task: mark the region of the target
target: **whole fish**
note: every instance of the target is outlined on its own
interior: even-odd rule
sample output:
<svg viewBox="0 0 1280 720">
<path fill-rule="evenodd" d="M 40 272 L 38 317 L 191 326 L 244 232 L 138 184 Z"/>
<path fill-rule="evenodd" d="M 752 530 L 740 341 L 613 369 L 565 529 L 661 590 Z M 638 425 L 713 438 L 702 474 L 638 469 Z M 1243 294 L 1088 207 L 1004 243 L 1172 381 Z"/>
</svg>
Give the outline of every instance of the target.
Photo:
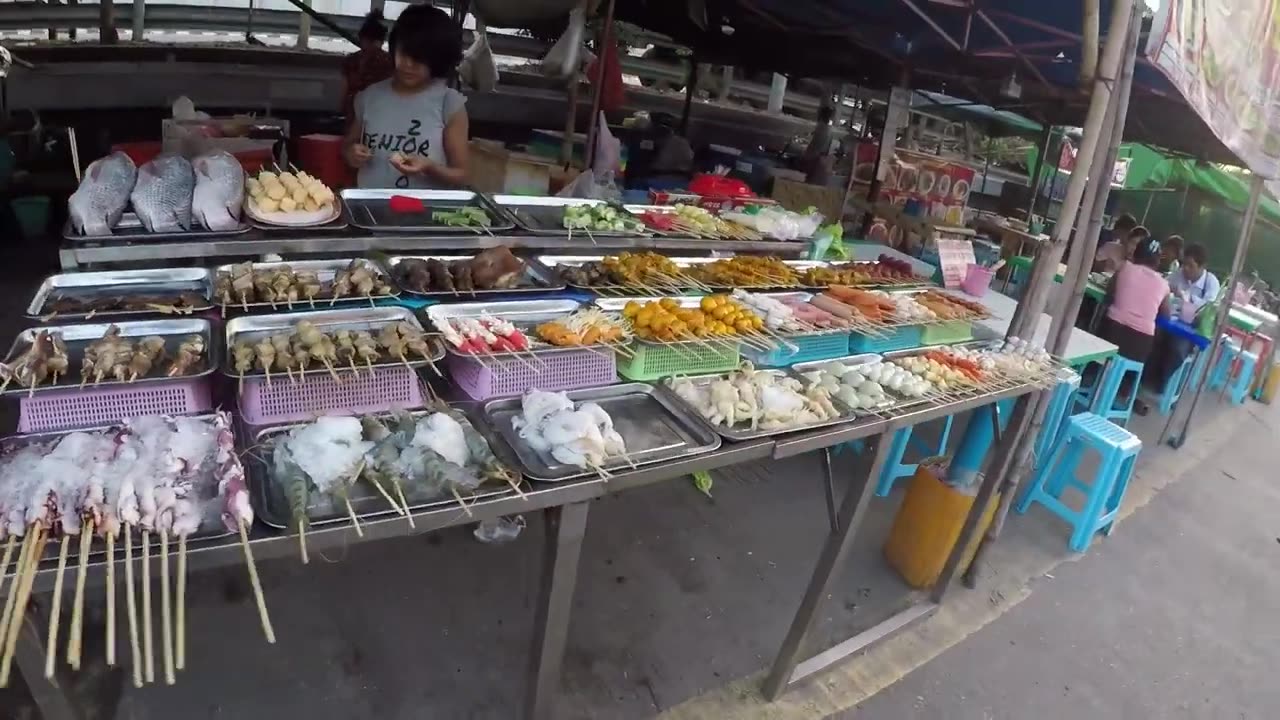
<svg viewBox="0 0 1280 720">
<path fill-rule="evenodd" d="M 216 151 L 196 158 L 193 162 L 196 182 L 192 200 L 192 212 L 196 220 L 207 229 L 217 231 L 235 230 L 239 225 L 244 193 L 244 171 L 238 160 L 227 151 Z"/>
<path fill-rule="evenodd" d="M 161 154 L 138 169 L 137 182 L 131 195 L 133 210 L 149 232 L 174 232 L 190 229 L 195 178 L 191 163 L 181 156 L 172 154 Z"/>
<path fill-rule="evenodd" d="M 116 152 L 98 159 L 89 165 L 78 188 L 70 197 L 68 203 L 69 214 L 75 231 L 86 236 L 108 236 L 127 206 L 137 178 L 137 168 L 128 155 L 122 152 Z"/>
</svg>

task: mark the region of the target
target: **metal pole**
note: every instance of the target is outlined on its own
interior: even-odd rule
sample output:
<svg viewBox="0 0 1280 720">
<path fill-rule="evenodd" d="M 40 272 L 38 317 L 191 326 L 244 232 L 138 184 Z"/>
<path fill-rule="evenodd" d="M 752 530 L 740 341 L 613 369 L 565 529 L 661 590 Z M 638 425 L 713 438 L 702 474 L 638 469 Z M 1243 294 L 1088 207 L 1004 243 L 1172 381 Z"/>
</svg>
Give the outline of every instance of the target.
<svg viewBox="0 0 1280 720">
<path fill-rule="evenodd" d="M 681 135 L 687 138 L 688 134 L 693 102 L 699 78 L 699 65 L 696 53 L 690 57 L 690 64 L 686 84 L 686 91 L 680 123 Z"/>
<path fill-rule="evenodd" d="M 1031 178 L 1031 195 L 1027 212 L 1028 225 L 1035 213 L 1043 172 L 1048 156 L 1053 134 L 1053 126 L 1046 126 L 1044 132 L 1044 140 L 1039 144 L 1040 148 Z"/>
<path fill-rule="evenodd" d="M 132 18 L 132 35 L 131 40 L 134 42 L 142 42 L 145 38 L 145 0 L 134 0 L 131 8 Z"/>
<path fill-rule="evenodd" d="M 537 603 L 532 650 L 530 658 L 530 685 L 527 690 L 525 713 L 526 720 L 549 720 L 556 717 L 555 703 L 560 691 L 560 677 L 582 544 L 585 533 L 589 507 L 588 502 L 577 502 L 544 510 L 545 524 L 542 576 Z"/>
<path fill-rule="evenodd" d="M 785 97 L 787 86 L 787 77 L 779 73 L 773 73 L 769 94 L 767 100 L 767 112 L 774 114 L 781 114 L 784 106 Z"/>
<path fill-rule="evenodd" d="M 308 49 L 311 30 L 311 17 L 304 12 L 299 15 L 299 25 L 296 46 L 299 49 Z M 302 3 L 308 8 L 311 4 L 311 0 L 302 0 Z"/>
<path fill-rule="evenodd" d="M 612 28 L 615 5 L 615 0 L 608 0 L 605 17 L 599 33 L 596 51 L 597 57 L 597 72 L 593 80 L 591 112 L 588 123 L 588 132 L 586 142 L 585 154 L 588 169 L 592 167 L 595 156 L 595 138 L 598 131 L 599 117 L 603 96 L 603 87 L 605 67 L 604 57 L 606 43 L 613 41 Z"/>
<path fill-rule="evenodd" d="M 1208 362 L 1193 395 L 1179 435 L 1169 440 L 1170 446 L 1179 447 L 1185 442 L 1189 428 L 1209 373 L 1216 362 L 1221 349 L 1222 337 L 1222 329 L 1229 320 L 1229 315 L 1240 274 L 1251 242 L 1253 227 L 1256 221 L 1261 195 L 1264 185 L 1264 178 L 1255 174 L 1252 180 L 1250 197 L 1245 212 L 1232 265 L 1230 279 L 1224 296 L 1218 299 L 1218 310 L 1215 320 L 1212 341 L 1208 351 Z"/>
<path fill-rule="evenodd" d="M 114 0 L 100 0 L 99 15 L 99 42 L 102 44 L 115 44 L 118 39 L 115 23 Z"/>
<path fill-rule="evenodd" d="M 568 107 L 560 153 L 561 166 L 567 168 L 571 164 L 576 126 L 580 81 L 576 73 L 570 79 L 568 90 Z"/>
<path fill-rule="evenodd" d="M 360 45 L 358 37 L 340 26 L 327 17 L 313 9 L 309 4 L 310 0 L 286 0 L 311 19 L 323 25 L 337 35 L 347 40 L 357 47 Z M 250 11 L 252 12 L 253 5 L 251 0 L 250 7 Z"/>
</svg>

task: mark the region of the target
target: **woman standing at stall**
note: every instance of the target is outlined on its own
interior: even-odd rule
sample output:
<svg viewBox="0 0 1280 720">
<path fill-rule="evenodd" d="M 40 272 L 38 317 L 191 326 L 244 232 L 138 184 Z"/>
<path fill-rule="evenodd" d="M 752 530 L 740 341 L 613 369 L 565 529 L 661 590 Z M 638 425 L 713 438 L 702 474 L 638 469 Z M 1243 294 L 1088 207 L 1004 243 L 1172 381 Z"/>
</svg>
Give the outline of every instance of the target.
<svg viewBox="0 0 1280 720">
<path fill-rule="evenodd" d="M 355 97 L 355 120 L 344 142 L 346 161 L 358 171 L 358 185 L 362 188 L 425 188 L 456 187 L 466 184 L 468 157 L 468 121 L 463 94 L 447 86 L 447 77 L 454 72 L 462 56 L 462 33 L 447 14 L 432 6 L 416 5 L 404 9 L 390 32 L 390 48 L 395 68 L 389 79 L 373 84 Z"/>
<path fill-rule="evenodd" d="M 344 58 L 342 66 L 343 80 L 343 112 L 348 129 L 354 121 L 354 100 L 357 94 L 373 84 L 389 78 L 393 70 L 393 64 L 390 54 L 383 49 L 387 34 L 381 10 L 375 9 L 368 14 L 358 33 L 360 49 Z"/>
</svg>

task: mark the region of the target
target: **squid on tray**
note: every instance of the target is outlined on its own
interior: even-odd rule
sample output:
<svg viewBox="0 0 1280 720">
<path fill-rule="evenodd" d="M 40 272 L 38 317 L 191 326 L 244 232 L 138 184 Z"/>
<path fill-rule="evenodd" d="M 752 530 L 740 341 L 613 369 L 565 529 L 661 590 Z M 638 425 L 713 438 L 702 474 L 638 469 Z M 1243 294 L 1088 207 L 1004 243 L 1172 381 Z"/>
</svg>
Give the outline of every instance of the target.
<svg viewBox="0 0 1280 720">
<path fill-rule="evenodd" d="M 666 381 L 674 392 L 714 425 L 730 427 L 746 423 L 753 430 L 785 430 L 833 419 L 842 415 L 831 401 L 831 392 L 819 384 L 806 389 L 799 380 L 774 372 L 758 371 L 749 363 L 744 363 L 740 368 L 705 385 L 698 385 L 685 378 L 671 378 Z"/>
<path fill-rule="evenodd" d="M 612 419 L 605 410 L 593 402 L 574 403 L 565 393 L 531 390 L 522 397 L 522 413 L 512 418 L 513 427 L 521 439 L 537 452 L 550 454 L 557 462 L 593 470 L 606 479 L 610 475 L 603 467 L 612 458 L 620 458 L 635 468 L 627 453 L 624 439 L 614 428 Z"/>
<path fill-rule="evenodd" d="M 275 642 L 247 538 L 247 529 L 253 521 L 241 464 L 236 454 L 228 414 L 219 413 L 210 418 L 144 416 L 104 431 L 71 432 L 51 441 L 29 443 L 0 459 L 0 538 L 5 541 L 0 570 L 0 585 L 12 557 L 11 579 L 0 625 L 0 687 L 7 683 L 16 642 L 46 539 L 59 540 L 58 563 L 46 645 L 46 675 L 52 678 L 56 665 L 63 578 L 71 538 L 77 538 L 79 558 L 65 661 L 75 670 L 82 662 L 83 614 L 87 557 L 95 534 L 104 540 L 108 558 L 114 557 L 116 539 L 124 531 L 126 599 L 134 684 L 155 681 L 155 667 L 150 572 L 150 535 L 159 534 L 161 562 L 161 645 L 166 683 L 175 682 L 175 671 L 185 668 L 186 539 L 219 516 L 228 529 L 239 531 L 266 639 Z M 109 666 L 116 665 L 115 616 L 115 563 L 106 563 L 106 659 Z M 132 537 L 140 530 L 142 545 L 141 620 L 136 603 Z M 170 582 L 169 541 L 172 536 L 179 542 L 176 581 Z M 175 583 L 177 598 L 174 604 L 170 590 Z M 22 544 L 13 558 L 16 541 Z"/>
<path fill-rule="evenodd" d="M 407 500 L 410 496 L 421 503 L 450 495 L 470 514 L 462 494 L 472 495 L 485 483 L 504 483 L 522 495 L 517 478 L 495 457 L 487 442 L 462 413 L 437 402 L 432 411 L 418 418 L 402 411 L 388 417 L 368 416 L 354 417 L 323 416 L 291 430 L 276 442 L 271 457 L 272 475 L 280 485 L 299 536 L 300 553 L 304 563 L 309 561 L 306 545 L 306 532 L 312 512 L 325 512 L 327 505 L 347 514 L 358 535 L 363 533 L 352 502 L 357 482 L 363 481 L 413 526 L 414 522 Z"/>
</svg>

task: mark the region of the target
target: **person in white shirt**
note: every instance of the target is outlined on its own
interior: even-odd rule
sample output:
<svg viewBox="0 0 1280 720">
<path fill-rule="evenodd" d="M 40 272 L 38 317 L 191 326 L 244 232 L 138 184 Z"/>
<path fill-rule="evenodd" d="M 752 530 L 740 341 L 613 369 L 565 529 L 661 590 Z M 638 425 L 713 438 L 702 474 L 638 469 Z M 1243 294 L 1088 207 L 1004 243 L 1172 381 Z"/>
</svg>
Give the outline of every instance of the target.
<svg viewBox="0 0 1280 720">
<path fill-rule="evenodd" d="M 1219 279 L 1206 269 L 1207 252 L 1203 245 L 1192 243 L 1184 248 L 1179 269 L 1173 272 L 1168 279 L 1171 292 L 1175 298 L 1194 307 L 1197 314 L 1206 306 L 1217 299 L 1221 289 Z M 1162 349 L 1154 355 L 1161 360 L 1159 370 L 1160 389 L 1164 387 L 1171 376 L 1191 352 L 1193 347 L 1190 341 L 1180 337 L 1166 336 L 1161 343 Z"/>
<path fill-rule="evenodd" d="M 1220 291 L 1220 281 L 1206 269 L 1207 253 L 1204 247 L 1197 243 L 1192 243 L 1184 249 L 1179 270 L 1169 277 L 1171 292 L 1185 302 L 1190 302 L 1198 312 L 1206 304 L 1215 301 Z"/>
</svg>

